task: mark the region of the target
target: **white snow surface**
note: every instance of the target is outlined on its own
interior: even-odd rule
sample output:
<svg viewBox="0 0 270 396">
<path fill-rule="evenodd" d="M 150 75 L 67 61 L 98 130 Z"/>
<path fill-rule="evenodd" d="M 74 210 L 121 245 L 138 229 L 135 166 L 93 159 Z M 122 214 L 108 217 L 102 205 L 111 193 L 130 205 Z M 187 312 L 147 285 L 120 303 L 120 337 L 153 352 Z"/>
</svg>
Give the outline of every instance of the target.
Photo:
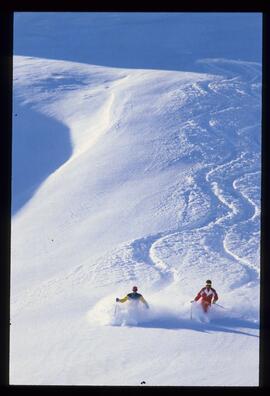
<svg viewBox="0 0 270 396">
<path fill-rule="evenodd" d="M 139 385 L 196 386 L 258 386 L 259 362 L 260 222 L 261 128 L 261 63 L 217 58 L 200 60 L 206 72 L 109 67 L 70 61 L 15 55 L 14 61 L 13 197 L 11 283 L 11 316 L 10 383 L 41 385 Z M 218 306 L 213 306 L 208 316 L 203 315 L 198 304 L 190 303 L 209 277 L 219 296 Z M 150 306 L 149 310 L 115 302 L 115 298 L 125 296 L 136 284 Z"/>
</svg>

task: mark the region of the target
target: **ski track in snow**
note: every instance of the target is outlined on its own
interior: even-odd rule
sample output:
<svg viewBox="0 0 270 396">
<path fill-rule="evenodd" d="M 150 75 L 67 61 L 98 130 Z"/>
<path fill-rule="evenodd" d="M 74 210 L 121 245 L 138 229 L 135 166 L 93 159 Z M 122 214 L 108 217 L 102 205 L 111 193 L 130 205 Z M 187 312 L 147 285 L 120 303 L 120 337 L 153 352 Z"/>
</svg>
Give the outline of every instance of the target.
<svg viewBox="0 0 270 396">
<path fill-rule="evenodd" d="M 235 158 L 215 167 L 205 174 L 205 179 L 210 184 L 213 192 L 222 205 L 228 209 L 226 214 L 217 218 L 214 222 L 214 225 L 220 225 L 223 231 L 219 233 L 219 242 L 215 240 L 216 245 L 222 245 L 224 260 L 229 259 L 243 266 L 248 276 L 242 281 L 238 282 L 234 287 L 239 287 L 247 282 L 258 281 L 259 273 L 258 265 L 254 264 L 247 259 L 241 257 L 228 247 L 227 239 L 231 229 L 239 226 L 239 224 L 248 222 L 254 220 L 259 213 L 258 206 L 246 195 L 237 189 L 237 181 L 250 174 L 258 174 L 256 162 L 248 159 L 248 153 L 242 152 L 239 158 Z M 163 233 L 161 238 L 150 237 L 150 240 L 154 239 L 153 243 L 150 247 L 148 257 L 144 262 L 149 263 L 149 257 L 156 267 L 160 269 L 161 277 L 165 272 L 167 281 L 170 282 L 176 279 L 181 279 L 179 272 L 176 268 L 171 268 L 159 255 L 158 251 L 166 250 L 170 239 L 175 238 L 175 236 L 185 232 L 186 230 L 199 232 L 201 227 L 202 231 L 208 228 L 212 228 L 213 221 L 208 214 L 208 219 L 201 218 L 195 225 L 191 223 L 190 225 L 181 227 L 177 233 L 173 232 Z M 244 66 L 240 63 L 240 67 L 243 71 L 246 77 L 251 77 L 250 82 L 253 83 L 258 80 L 259 76 L 257 72 L 257 67 L 253 65 Z M 212 90 L 218 91 L 218 87 L 208 84 Z M 241 131 L 253 128 L 253 126 L 245 126 Z M 221 84 L 228 84 L 228 80 L 223 80 Z M 218 71 L 224 72 L 224 68 L 218 68 Z M 196 88 L 200 89 L 200 85 L 196 84 Z M 218 111 L 221 112 L 226 111 L 227 108 Z M 200 222 L 205 223 L 203 226 L 199 225 Z M 217 72 L 217 67 L 213 69 Z M 200 92 L 204 93 L 203 88 Z M 235 64 L 238 68 L 238 63 Z M 186 211 L 189 211 L 187 206 Z M 230 189 L 227 188 L 231 185 Z M 246 161 L 244 157 L 247 157 Z"/>
<path fill-rule="evenodd" d="M 101 318 L 100 324 L 115 325 L 111 319 L 114 296 L 107 294 L 113 284 L 115 295 L 125 293 L 133 284 L 137 284 L 152 307 L 152 317 L 139 318 L 138 328 L 185 329 L 201 332 L 225 332 L 253 336 L 240 328 L 251 327 L 256 313 L 246 307 L 251 302 L 245 298 L 245 287 L 254 288 L 254 294 L 258 295 L 259 273 L 260 186 L 258 123 L 258 82 L 260 78 L 256 66 L 239 64 L 234 65 L 237 71 L 225 78 L 229 66 L 217 61 L 213 70 L 211 62 L 207 64 L 210 69 L 223 75 L 202 77 L 195 76 L 180 80 L 179 85 L 174 74 L 174 88 L 164 89 L 164 102 L 157 100 L 153 112 L 156 117 L 162 116 L 162 122 L 157 140 L 150 132 L 151 155 L 141 168 L 140 177 L 150 178 L 162 172 L 173 172 L 173 179 L 137 199 L 127 212 L 133 220 L 145 206 L 151 210 L 150 224 L 159 218 L 165 219 L 149 233 L 135 232 L 136 238 L 128 238 L 99 254 L 88 257 L 84 255 L 79 263 L 50 276 L 30 287 L 12 291 L 12 321 L 19 320 L 25 315 L 39 316 L 43 306 L 48 313 L 54 300 L 53 315 L 62 315 L 65 304 L 76 313 L 76 317 L 84 317 L 87 311 L 91 320 Z M 151 83 L 152 73 L 143 71 L 107 71 L 111 78 L 105 77 L 98 68 L 86 68 L 85 75 L 79 82 L 86 81 L 81 91 L 80 83 L 73 93 L 62 91 L 60 96 L 54 90 L 55 101 L 39 87 L 29 99 L 29 87 L 24 87 L 24 73 L 15 77 L 17 93 L 26 106 L 37 106 L 38 110 L 67 124 L 72 138 L 73 152 L 68 160 L 46 178 L 36 194 L 36 199 L 41 200 L 54 190 L 60 178 L 65 178 L 98 148 L 112 135 L 120 142 L 125 138 L 125 127 L 132 132 L 132 122 L 125 114 L 135 117 L 142 109 L 140 102 L 136 97 L 137 84 L 145 96 L 153 87 Z M 189 323 L 189 307 L 185 304 L 202 285 L 200 281 L 211 277 L 226 304 L 226 298 L 231 292 L 238 301 L 238 311 L 229 318 L 216 316 L 216 325 Z M 81 224 L 92 205 L 84 192 L 80 203 L 75 207 L 71 206 L 56 228 L 67 230 Z M 68 383 L 68 372 L 73 369 L 73 362 L 79 352 L 74 348 L 64 355 L 65 366 L 53 371 L 47 366 L 47 381 Z M 155 302 L 161 289 L 169 301 L 176 294 L 183 306 L 179 313 Z M 97 99 L 98 104 L 87 118 L 76 119 L 79 108 L 93 105 Z M 55 334 L 55 340 L 46 353 L 47 359 L 54 359 L 55 350 L 61 349 L 61 343 Z M 72 113 L 64 101 L 71 103 L 72 95 L 78 99 L 77 110 Z M 37 62 L 42 64 L 42 60 L 20 58 L 21 67 Z M 46 60 L 47 67 L 44 85 L 56 66 Z M 124 315 L 120 326 L 132 326 L 135 319 Z M 243 108 L 252 107 L 256 110 L 245 120 Z M 54 260 L 50 247 L 46 245 L 45 250 L 47 259 Z M 94 72 L 98 87 L 86 75 Z M 124 186 L 129 177 L 137 182 L 132 173 L 119 183 Z M 238 323 L 234 317 L 243 315 L 247 320 Z M 80 76 L 80 66 L 72 65 L 72 69 Z M 66 336 L 75 336 L 76 330 L 71 328 Z M 25 88 L 26 96 L 21 96 L 20 85 Z M 87 181 L 88 173 L 86 168 L 83 180 Z M 24 212 L 23 208 L 18 215 L 19 222 Z M 93 292 L 89 302 L 89 290 Z M 19 253 L 15 249 L 14 258 Z M 82 325 L 82 332 L 87 330 Z"/>
<path fill-rule="evenodd" d="M 14 50 L 13 67 L 13 129 L 10 339 L 10 383 L 16 385 L 257 386 L 259 381 L 260 237 L 261 115 L 262 64 L 239 59 L 261 60 L 261 14 L 255 13 L 234 15 L 230 13 L 113 13 L 16 13 L 14 20 Z M 211 278 L 220 300 L 205 315 L 199 303 L 191 302 L 206 280 Z M 115 297 L 124 297 L 136 284 L 151 308 L 129 302 L 119 304 Z M 78 38 L 80 45 L 75 44 L 74 37 Z M 206 58 L 218 54 L 220 58 Z"/>
<path fill-rule="evenodd" d="M 173 119 L 178 114 L 181 133 L 167 145 L 169 159 L 174 152 L 179 156 L 179 150 L 176 145 L 184 138 L 189 148 L 188 156 L 204 160 L 203 165 L 195 168 L 188 178 L 193 181 L 177 195 L 184 202 L 175 228 L 148 235 L 123 244 L 97 261 L 90 271 L 88 263 L 82 264 L 64 276 L 56 277 L 30 293 L 24 304 L 33 298 L 33 293 L 50 294 L 49 289 L 54 290 L 53 285 L 60 284 L 64 285 L 63 280 L 77 284 L 81 282 L 93 282 L 98 285 L 105 285 L 111 282 L 141 282 L 153 288 L 167 287 L 173 282 L 180 282 L 185 279 L 187 267 L 191 266 L 199 277 L 208 275 L 200 270 L 201 261 L 195 262 L 197 255 L 209 260 L 213 266 L 209 271 L 210 276 L 218 273 L 218 267 L 213 261 L 228 262 L 228 274 L 233 264 L 239 269 L 240 280 L 232 282 L 231 288 L 237 288 L 251 281 L 258 281 L 258 265 L 237 253 L 237 248 L 230 240 L 230 236 L 243 224 L 259 221 L 259 207 L 242 188 L 238 188 L 238 183 L 250 175 L 259 175 L 258 158 L 250 156 L 247 151 L 249 146 L 240 140 L 240 147 L 236 147 L 237 140 L 231 136 L 252 131 L 255 124 L 249 125 L 242 119 L 229 127 L 234 128 L 234 133 L 223 133 L 227 113 L 231 119 L 237 118 L 232 115 L 239 110 L 239 97 L 248 97 L 248 104 L 258 97 L 249 87 L 259 82 L 260 76 L 257 65 L 238 62 L 227 62 L 220 60 L 207 62 L 208 70 L 224 74 L 228 73 L 228 65 L 233 76 L 215 78 L 213 82 L 203 81 L 184 85 L 172 95 L 173 100 L 168 102 L 167 114 Z M 126 93 L 133 74 L 121 73 L 121 77 L 113 81 L 109 87 L 105 79 L 107 97 L 102 107 L 93 116 L 103 120 L 94 127 L 91 139 L 74 141 L 74 155 L 53 174 L 55 178 L 59 172 L 63 172 L 78 158 L 93 147 L 112 126 L 119 127 L 121 120 L 117 116 L 115 107 Z M 225 161 L 222 162 L 222 154 L 214 142 L 213 147 L 208 147 L 208 153 L 214 151 L 213 157 L 204 158 L 204 142 L 196 140 L 200 129 L 207 132 L 217 144 L 227 144 L 231 151 L 225 153 Z M 153 157 L 145 172 L 150 170 L 159 156 L 164 155 L 159 144 Z M 70 127 L 76 137 L 76 130 L 82 126 L 71 119 Z M 83 95 L 94 95 L 97 90 L 89 89 L 86 84 Z M 130 93 L 120 107 L 120 114 L 129 103 Z M 175 105 L 180 98 L 184 103 L 183 107 L 178 108 L 179 113 L 175 111 Z M 45 109 L 48 114 L 53 115 L 52 106 L 46 103 Z M 166 166 L 177 166 L 177 160 L 172 160 Z M 107 266 L 110 280 L 103 273 Z M 187 158 L 185 152 L 180 153 L 183 159 Z M 219 99 L 213 107 L 216 94 Z M 86 121 L 91 125 L 91 118 Z M 203 193 L 200 186 L 204 187 Z"/>
</svg>

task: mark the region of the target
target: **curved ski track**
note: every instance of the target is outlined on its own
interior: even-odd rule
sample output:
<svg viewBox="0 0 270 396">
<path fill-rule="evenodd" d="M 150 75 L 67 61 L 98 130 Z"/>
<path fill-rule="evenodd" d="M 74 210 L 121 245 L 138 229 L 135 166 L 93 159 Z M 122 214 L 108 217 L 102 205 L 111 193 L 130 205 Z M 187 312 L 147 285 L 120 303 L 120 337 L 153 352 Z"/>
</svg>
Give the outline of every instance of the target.
<svg viewBox="0 0 270 396">
<path fill-rule="evenodd" d="M 259 124 L 242 125 L 238 126 L 236 122 L 234 139 L 231 135 L 224 137 L 233 149 L 226 161 L 217 165 L 207 165 L 193 175 L 198 187 L 203 183 L 205 187 L 208 183 L 208 198 L 211 203 L 208 212 L 194 221 L 189 213 L 190 203 L 186 201 L 185 218 L 189 218 L 189 222 L 178 223 L 177 229 L 170 230 L 138 239 L 130 243 L 129 247 L 133 250 L 133 259 L 138 263 L 143 261 L 149 268 L 154 268 L 159 273 L 158 286 L 166 287 L 173 282 L 181 282 L 184 278 L 181 263 L 186 260 L 189 264 L 197 265 L 188 256 L 188 249 L 193 253 L 197 250 L 202 250 L 205 254 L 200 253 L 199 258 L 209 259 L 209 255 L 220 255 L 219 261 L 228 263 L 228 274 L 233 272 L 232 268 L 238 268 L 240 280 L 231 282 L 230 287 L 232 289 L 240 287 L 247 283 L 257 283 L 259 276 L 259 265 L 237 253 L 237 246 L 229 246 L 228 242 L 231 232 L 235 230 L 242 225 L 252 222 L 259 221 L 259 207 L 250 197 L 238 188 L 238 181 L 250 175 L 260 175 L 259 164 L 259 154 L 253 156 L 250 152 L 246 151 L 247 147 L 244 143 L 240 149 L 236 147 L 241 139 L 236 133 L 251 130 Z M 232 65 L 243 74 L 212 83 L 196 83 L 196 88 L 207 97 L 211 91 L 221 95 L 225 104 L 220 109 L 220 101 L 217 109 L 212 110 L 209 116 L 227 112 L 237 107 L 232 106 L 232 97 L 224 94 L 223 90 L 234 85 L 235 102 L 239 101 L 237 94 L 251 96 L 251 104 L 253 99 L 258 100 L 258 93 L 251 90 L 260 77 L 260 71 L 257 64 L 248 64 L 236 62 Z M 170 249 L 177 241 L 182 240 L 182 246 L 177 246 L 178 264 L 173 262 Z M 205 123 L 205 112 L 189 120 L 191 125 L 195 119 L 202 119 L 201 126 Z M 218 71 L 227 72 L 226 67 L 219 66 Z M 222 133 L 222 125 L 218 132 L 213 128 L 214 134 Z M 219 268 L 215 268 L 214 274 L 219 272 Z M 197 268 L 198 274 L 204 273 Z M 198 259 L 198 267 L 202 264 Z M 189 239 L 188 247 L 182 247 L 187 244 Z M 229 100 L 230 106 L 226 105 Z M 214 124 L 209 122 L 210 127 Z M 200 248 L 196 247 L 199 242 Z M 183 255 L 179 254 L 182 249 Z M 188 193 L 185 199 L 188 200 Z M 185 265 L 185 270 L 189 266 Z"/>
<path fill-rule="evenodd" d="M 184 189 L 177 191 L 177 180 L 172 186 L 171 197 L 174 193 L 184 206 L 176 216 L 176 228 L 163 231 L 124 243 L 92 263 L 88 262 L 78 266 L 68 274 L 45 282 L 26 296 L 24 301 L 16 305 L 18 311 L 20 305 L 30 304 L 35 293 L 50 298 L 50 293 L 55 293 L 56 285 L 62 285 L 57 289 L 57 293 L 64 292 L 67 282 L 71 285 L 79 284 L 92 287 L 135 282 L 149 288 L 162 288 L 170 286 L 174 282 L 181 284 L 188 280 L 188 271 L 192 280 L 196 275 L 198 279 L 205 276 L 217 277 L 222 264 L 224 274 L 221 281 L 228 277 L 227 285 L 229 289 L 238 288 L 249 282 L 258 282 L 259 266 L 237 252 L 237 246 L 230 242 L 230 238 L 243 224 L 259 222 L 259 206 L 250 195 L 237 185 L 249 175 L 260 176 L 258 155 L 251 156 L 247 151 L 249 141 L 242 140 L 240 134 L 244 132 L 252 131 L 258 124 L 251 119 L 248 125 L 243 119 L 235 122 L 234 131 L 228 134 L 233 125 L 229 125 L 226 131 L 227 114 L 231 115 L 241 104 L 241 96 L 247 98 L 246 106 L 258 103 L 258 88 L 260 76 L 257 65 L 234 62 L 229 64 L 237 69 L 238 73 L 230 72 L 228 77 L 222 77 L 210 83 L 202 82 L 185 89 L 191 95 L 188 100 L 194 103 L 193 111 L 181 124 L 182 137 L 189 140 L 192 149 L 189 155 L 204 159 L 203 165 L 194 168 Z M 204 152 L 205 148 L 204 142 L 192 141 L 192 132 L 200 128 L 213 137 L 214 147 L 207 147 L 210 159 L 206 160 Z M 221 60 L 205 64 L 214 72 L 225 74 L 229 71 Z M 231 148 L 230 152 L 222 153 L 222 144 L 225 142 Z M 111 95 L 107 111 L 112 112 L 112 104 L 115 99 Z M 215 96 L 219 98 L 217 105 L 213 108 Z M 196 101 L 196 91 L 201 101 Z M 199 187 L 204 185 L 204 193 Z M 188 158 L 182 153 L 182 159 Z M 247 135 L 247 140 L 254 138 Z M 105 129 L 109 126 L 107 120 Z"/>
</svg>

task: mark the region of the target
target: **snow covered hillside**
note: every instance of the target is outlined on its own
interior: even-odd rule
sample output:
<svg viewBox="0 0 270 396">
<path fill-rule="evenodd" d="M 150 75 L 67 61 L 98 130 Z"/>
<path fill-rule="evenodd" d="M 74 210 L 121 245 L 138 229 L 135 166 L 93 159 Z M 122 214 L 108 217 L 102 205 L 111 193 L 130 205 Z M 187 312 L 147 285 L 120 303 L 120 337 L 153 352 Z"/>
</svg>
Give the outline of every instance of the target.
<svg viewBox="0 0 270 396">
<path fill-rule="evenodd" d="M 12 384 L 119 385 L 168 385 L 203 386 L 214 385 L 245 386 L 258 384 L 259 340 L 259 294 L 261 130 L 261 64 L 250 57 L 239 58 L 213 57 L 213 42 L 207 58 L 193 48 L 192 65 L 178 60 L 170 70 L 154 57 L 161 52 L 153 49 L 154 68 L 138 67 L 140 57 L 129 67 L 120 67 L 123 57 L 113 52 L 110 57 L 115 64 L 104 64 L 109 54 L 98 46 L 98 41 L 90 44 L 93 54 L 104 61 L 81 60 L 71 45 L 71 51 L 79 61 L 57 57 L 57 50 L 67 45 L 58 33 L 57 41 L 46 27 L 57 16 L 22 14 L 17 18 L 17 38 L 14 61 L 12 244 L 11 281 L 11 333 L 10 380 Z M 120 33 L 127 32 L 125 15 L 110 13 L 100 17 L 95 14 L 75 15 L 69 32 L 78 31 L 85 49 L 87 18 L 93 31 L 103 32 L 102 27 L 113 26 L 116 35 L 109 38 L 115 44 Z M 220 305 L 212 308 L 209 322 L 204 323 L 191 301 L 209 277 L 218 293 Z M 140 35 L 145 35 L 150 26 L 163 37 L 161 48 L 176 55 L 179 41 L 167 41 L 161 26 L 169 26 L 171 17 L 177 27 L 177 15 L 158 17 L 143 15 Z M 126 295 L 135 283 L 150 305 L 150 310 L 133 313 L 127 310 L 127 304 L 117 305 L 114 298 Z M 44 35 L 29 45 L 28 27 L 22 25 L 28 19 L 36 29 L 43 29 Z M 135 14 L 129 16 L 137 27 L 141 17 Z M 44 53 L 53 47 L 54 59 Z M 126 36 L 134 45 L 134 36 Z M 189 27 L 180 25 L 188 34 Z"/>
</svg>

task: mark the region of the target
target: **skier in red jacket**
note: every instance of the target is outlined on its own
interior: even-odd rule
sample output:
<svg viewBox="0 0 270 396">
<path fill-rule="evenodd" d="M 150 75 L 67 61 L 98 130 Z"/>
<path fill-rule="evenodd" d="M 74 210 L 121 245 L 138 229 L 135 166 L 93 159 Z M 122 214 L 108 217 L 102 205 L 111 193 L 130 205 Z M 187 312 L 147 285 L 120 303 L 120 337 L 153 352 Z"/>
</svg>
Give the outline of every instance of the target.
<svg viewBox="0 0 270 396">
<path fill-rule="evenodd" d="M 206 313 L 211 305 L 211 303 L 215 303 L 218 299 L 218 295 L 216 291 L 212 288 L 212 284 L 211 280 L 207 280 L 206 282 L 206 286 L 201 289 L 198 293 L 194 300 L 193 300 L 190 302 L 199 301 L 200 302 L 205 313 Z"/>
</svg>

